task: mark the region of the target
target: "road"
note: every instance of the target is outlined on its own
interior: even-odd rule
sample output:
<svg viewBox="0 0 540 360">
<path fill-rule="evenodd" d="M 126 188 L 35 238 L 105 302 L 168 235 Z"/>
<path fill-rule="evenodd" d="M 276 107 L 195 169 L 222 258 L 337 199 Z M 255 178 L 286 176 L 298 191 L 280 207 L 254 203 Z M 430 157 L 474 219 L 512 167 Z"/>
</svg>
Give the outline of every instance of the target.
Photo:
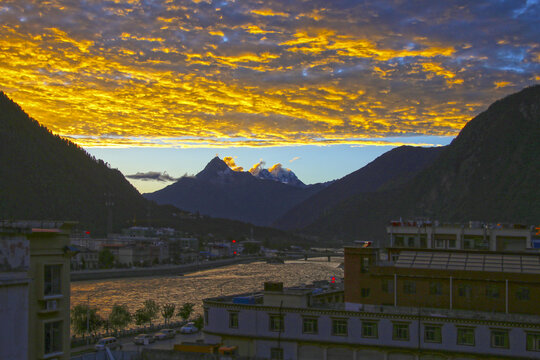
<svg viewBox="0 0 540 360">
<path fill-rule="evenodd" d="M 135 345 L 133 342 L 133 338 L 120 339 L 120 343 L 122 344 L 122 350 L 129 351 L 142 351 L 143 348 L 149 348 L 160 349 L 173 350 L 174 344 L 178 344 L 182 342 L 194 342 L 198 340 L 204 338 L 201 332 L 194 334 L 177 334 L 174 339 L 157 340 L 153 343 L 146 345 Z"/>
</svg>

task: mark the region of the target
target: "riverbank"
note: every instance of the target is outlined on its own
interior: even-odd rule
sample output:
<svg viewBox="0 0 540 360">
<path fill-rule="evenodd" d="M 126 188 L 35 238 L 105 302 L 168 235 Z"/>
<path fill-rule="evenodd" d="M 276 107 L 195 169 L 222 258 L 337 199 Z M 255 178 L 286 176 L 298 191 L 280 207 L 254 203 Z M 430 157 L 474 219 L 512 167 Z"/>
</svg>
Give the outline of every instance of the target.
<svg viewBox="0 0 540 360">
<path fill-rule="evenodd" d="M 263 260 L 263 257 L 253 256 L 248 257 L 239 257 L 228 259 L 215 260 L 189 264 L 179 265 L 172 265 L 143 268 L 115 269 L 86 270 L 82 271 L 71 271 L 71 282 L 79 281 L 92 280 L 115 279 L 120 278 L 143 277 L 170 275 L 180 276 L 186 273 L 215 268 L 231 265 L 249 263 Z"/>
</svg>

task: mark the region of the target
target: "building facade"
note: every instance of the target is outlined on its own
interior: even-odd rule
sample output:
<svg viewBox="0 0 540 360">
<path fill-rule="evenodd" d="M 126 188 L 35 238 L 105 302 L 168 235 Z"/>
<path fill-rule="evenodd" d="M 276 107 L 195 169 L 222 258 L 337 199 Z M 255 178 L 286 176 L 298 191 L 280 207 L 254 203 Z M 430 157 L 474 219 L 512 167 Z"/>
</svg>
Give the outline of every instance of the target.
<svg viewBox="0 0 540 360">
<path fill-rule="evenodd" d="M 535 248 L 537 244 L 536 239 L 536 232 L 534 227 L 520 224 L 489 224 L 473 221 L 462 224 L 454 224 L 417 220 L 410 221 L 392 221 L 387 229 L 389 247 L 442 249 L 459 250 L 522 251 Z"/>
<path fill-rule="evenodd" d="M 2 324 L 9 326 L 10 332 L 6 334 L 9 341 L 7 349 L 17 349 L 20 345 L 20 339 L 26 339 L 27 356 L 4 357 L 18 359 L 58 359 L 66 360 L 70 358 L 70 258 L 74 254 L 70 247 L 69 234 L 73 224 L 64 222 L 41 222 L 23 221 L 19 222 L 3 221 L 0 225 L 1 240 L 3 245 L 10 241 L 18 241 L 28 257 L 28 263 L 25 275 L 29 281 L 25 291 L 22 287 L 19 291 L 21 297 L 16 300 L 20 303 L 15 311 L 9 312 L 14 318 L 10 321 Z M 13 305 L 11 299 L 2 298 L 1 304 Z M 24 331 L 26 326 L 26 336 L 21 335 Z"/>
</svg>

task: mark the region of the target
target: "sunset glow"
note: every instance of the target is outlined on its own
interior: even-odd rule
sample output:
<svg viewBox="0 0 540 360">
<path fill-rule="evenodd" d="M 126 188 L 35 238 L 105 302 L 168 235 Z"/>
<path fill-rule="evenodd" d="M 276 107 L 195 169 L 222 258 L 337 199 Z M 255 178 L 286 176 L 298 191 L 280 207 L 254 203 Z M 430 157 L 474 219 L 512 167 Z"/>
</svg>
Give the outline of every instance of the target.
<svg viewBox="0 0 540 360">
<path fill-rule="evenodd" d="M 53 131 L 83 146 L 118 147 L 139 146 L 162 147 L 257 147 L 303 145 L 405 145 L 408 140 L 388 142 L 384 138 L 417 135 L 455 136 L 465 123 L 495 99 L 538 81 L 540 74 L 540 46 L 537 27 L 539 12 L 537 2 L 486 3 L 472 2 L 466 6 L 431 4 L 414 8 L 408 3 L 378 2 L 371 4 L 320 1 L 300 2 L 246 1 L 58 1 L 7 0 L 0 4 L 0 87 L 29 114 Z"/>
</svg>

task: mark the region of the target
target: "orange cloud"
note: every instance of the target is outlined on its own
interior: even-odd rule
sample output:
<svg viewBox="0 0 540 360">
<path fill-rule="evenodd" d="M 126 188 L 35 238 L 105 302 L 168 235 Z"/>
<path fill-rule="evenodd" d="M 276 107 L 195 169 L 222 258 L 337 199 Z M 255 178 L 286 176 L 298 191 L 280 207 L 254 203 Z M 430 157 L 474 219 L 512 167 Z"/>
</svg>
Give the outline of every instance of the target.
<svg viewBox="0 0 540 360">
<path fill-rule="evenodd" d="M 239 166 L 236 165 L 235 162 L 234 158 L 230 156 L 228 156 L 223 158 L 223 161 L 228 165 L 231 170 L 239 172 L 243 171 L 243 167 Z"/>
</svg>

